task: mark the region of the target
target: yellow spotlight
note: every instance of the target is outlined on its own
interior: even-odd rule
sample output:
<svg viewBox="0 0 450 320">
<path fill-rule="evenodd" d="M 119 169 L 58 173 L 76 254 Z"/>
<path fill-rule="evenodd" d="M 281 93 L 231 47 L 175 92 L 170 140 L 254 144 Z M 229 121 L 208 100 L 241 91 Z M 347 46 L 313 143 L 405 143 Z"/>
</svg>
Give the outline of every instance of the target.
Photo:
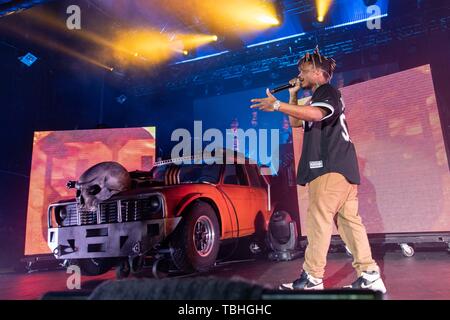
<svg viewBox="0 0 450 320">
<path fill-rule="evenodd" d="M 332 3 L 332 0 L 316 0 L 317 18 L 317 19 L 319 22 L 323 22 L 326 15 L 327 14 Z"/>
<path fill-rule="evenodd" d="M 279 20 L 274 17 L 270 16 L 260 16 L 256 19 L 263 24 L 270 25 L 278 25 L 280 24 Z"/>
<path fill-rule="evenodd" d="M 57 17 L 49 14 L 44 13 L 38 10 L 30 10 L 23 13 L 27 18 L 46 25 L 58 31 L 67 32 L 67 27 L 65 22 L 61 20 Z M 76 35 L 79 37 L 102 46 L 107 47 L 116 51 L 122 51 L 123 53 L 133 55 L 134 53 L 130 51 L 125 48 L 119 48 L 112 42 L 96 34 L 83 29 L 81 32 L 77 32 Z"/>
<path fill-rule="evenodd" d="M 189 50 L 209 43 L 214 42 L 218 40 L 218 36 L 216 35 L 193 34 L 178 34 L 177 37 L 181 42 L 183 46 L 184 50 Z"/>
<path fill-rule="evenodd" d="M 256 31 L 260 31 L 282 23 L 281 19 L 275 22 L 279 8 L 273 0 L 210 0 L 163 0 L 164 4 L 157 9 L 163 11 L 167 15 L 179 17 L 183 20 L 191 21 L 193 15 L 199 18 L 206 27 L 211 30 L 223 30 L 225 25 L 228 30 L 239 34 L 252 33 Z M 150 10 L 155 1 L 139 1 L 140 6 L 145 6 Z M 257 18 L 262 16 L 270 17 L 270 19 L 263 18 L 260 22 Z M 127 1 L 115 1 L 124 3 Z"/>
<path fill-rule="evenodd" d="M 184 49 L 183 54 L 187 56 L 189 53 L 186 49 L 185 51 Z"/>
<path fill-rule="evenodd" d="M 26 31 L 22 28 L 11 25 L 5 25 L 4 28 L 20 36 L 27 34 L 27 39 L 33 42 L 46 47 L 53 50 L 60 52 L 71 57 L 97 66 L 108 70 L 112 68 L 106 65 L 92 57 L 87 56 L 64 45 L 60 43 L 54 41 L 54 39 L 49 38 L 44 34 L 31 31 Z"/>
<path fill-rule="evenodd" d="M 138 61 L 145 61 L 153 64 L 160 63 L 169 59 L 173 54 L 170 41 L 166 34 L 162 34 L 156 30 L 150 30 L 147 29 L 143 30 L 135 30 L 131 32 L 127 30 L 119 32 L 114 46 L 116 58 L 121 60 L 124 63 L 136 63 L 135 59 L 130 60 L 131 56 L 142 58 Z M 126 53 L 128 52 L 132 53 L 128 56 Z"/>
</svg>

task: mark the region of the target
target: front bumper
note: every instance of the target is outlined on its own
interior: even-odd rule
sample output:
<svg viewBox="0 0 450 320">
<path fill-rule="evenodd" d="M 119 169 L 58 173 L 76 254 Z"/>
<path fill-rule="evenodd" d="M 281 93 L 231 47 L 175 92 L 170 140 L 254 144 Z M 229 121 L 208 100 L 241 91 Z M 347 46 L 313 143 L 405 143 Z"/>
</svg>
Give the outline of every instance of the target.
<svg viewBox="0 0 450 320">
<path fill-rule="evenodd" d="M 75 259 L 96 258 L 119 257 L 125 257 L 138 255 L 147 252 L 166 238 L 176 227 L 181 217 L 175 218 L 165 218 L 152 220 L 129 222 L 95 225 L 76 226 L 59 228 L 48 228 L 48 244 L 52 252 L 57 259 Z"/>
</svg>

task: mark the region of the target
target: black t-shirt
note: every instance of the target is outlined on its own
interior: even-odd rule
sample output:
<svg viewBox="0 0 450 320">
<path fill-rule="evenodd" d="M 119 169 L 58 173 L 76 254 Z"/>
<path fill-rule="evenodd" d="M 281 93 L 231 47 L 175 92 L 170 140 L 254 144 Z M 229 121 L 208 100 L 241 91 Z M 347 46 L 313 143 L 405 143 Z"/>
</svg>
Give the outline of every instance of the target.
<svg viewBox="0 0 450 320">
<path fill-rule="evenodd" d="M 350 183 L 355 184 L 360 184 L 360 176 L 355 148 L 350 138 L 344 112 L 345 105 L 341 97 L 341 92 L 328 83 L 320 86 L 314 93 L 309 104 L 315 107 L 319 107 L 327 111 L 327 115 L 320 121 L 316 122 L 303 122 L 304 136 L 301 160 L 299 164 L 297 179 L 298 184 L 305 185 L 321 175 L 333 172 L 340 173 L 345 176 Z"/>
</svg>

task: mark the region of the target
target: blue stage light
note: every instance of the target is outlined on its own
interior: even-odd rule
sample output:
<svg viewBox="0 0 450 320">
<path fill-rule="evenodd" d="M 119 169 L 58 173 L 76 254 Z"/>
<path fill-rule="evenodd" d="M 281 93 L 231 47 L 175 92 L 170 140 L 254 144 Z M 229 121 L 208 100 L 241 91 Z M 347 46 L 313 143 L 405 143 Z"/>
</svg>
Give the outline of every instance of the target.
<svg viewBox="0 0 450 320">
<path fill-rule="evenodd" d="M 24 64 L 29 67 L 35 63 L 38 59 L 36 56 L 31 53 L 27 53 L 25 56 L 19 57 L 19 60 Z"/>
<path fill-rule="evenodd" d="M 202 56 L 196 58 L 180 61 L 173 64 L 180 64 L 189 62 L 196 61 L 212 57 L 224 54 L 230 52 L 227 50 L 225 51 L 224 51 L 208 55 Z"/>
<path fill-rule="evenodd" d="M 356 24 L 363 22 L 366 22 L 375 19 L 380 19 L 388 16 L 388 13 L 377 16 L 375 16 L 367 18 L 354 21 L 351 21 L 346 23 L 335 25 L 328 27 L 325 28 L 325 30 L 327 30 L 341 27 L 348 26 Z"/>
<path fill-rule="evenodd" d="M 249 48 L 262 45 L 267 44 L 274 42 L 278 42 L 279 41 L 296 37 L 299 37 L 305 35 L 305 33 L 303 32 L 301 33 L 300 33 L 283 37 L 278 38 L 270 40 L 257 43 L 253 44 L 247 46 L 247 48 Z"/>
<path fill-rule="evenodd" d="M 126 103 L 124 102 L 127 100 L 127 96 L 126 96 L 123 94 L 119 96 L 116 98 L 116 101 L 120 104 Z"/>
</svg>

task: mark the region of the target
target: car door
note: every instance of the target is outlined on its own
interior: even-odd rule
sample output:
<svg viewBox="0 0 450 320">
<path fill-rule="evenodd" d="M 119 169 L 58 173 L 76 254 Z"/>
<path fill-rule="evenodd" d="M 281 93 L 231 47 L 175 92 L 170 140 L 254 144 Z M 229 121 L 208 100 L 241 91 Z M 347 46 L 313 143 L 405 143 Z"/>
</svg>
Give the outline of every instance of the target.
<svg viewBox="0 0 450 320">
<path fill-rule="evenodd" d="M 259 174 L 257 166 L 252 164 L 249 164 L 245 166 L 249 182 L 249 186 L 251 195 L 251 204 L 252 208 L 250 212 L 254 214 L 253 219 L 255 228 L 260 231 L 266 228 L 265 224 L 268 219 L 269 214 L 267 206 L 268 204 L 267 194 L 267 190 L 266 185 L 262 183 L 262 180 Z"/>
<path fill-rule="evenodd" d="M 224 167 L 224 172 L 220 187 L 224 194 L 227 200 L 231 205 L 230 211 L 235 215 L 237 223 L 236 229 L 238 229 L 237 235 L 240 237 L 254 233 L 254 218 L 256 213 L 253 213 L 254 207 L 252 198 L 253 196 L 244 167 L 240 164 L 226 164 Z"/>
</svg>

